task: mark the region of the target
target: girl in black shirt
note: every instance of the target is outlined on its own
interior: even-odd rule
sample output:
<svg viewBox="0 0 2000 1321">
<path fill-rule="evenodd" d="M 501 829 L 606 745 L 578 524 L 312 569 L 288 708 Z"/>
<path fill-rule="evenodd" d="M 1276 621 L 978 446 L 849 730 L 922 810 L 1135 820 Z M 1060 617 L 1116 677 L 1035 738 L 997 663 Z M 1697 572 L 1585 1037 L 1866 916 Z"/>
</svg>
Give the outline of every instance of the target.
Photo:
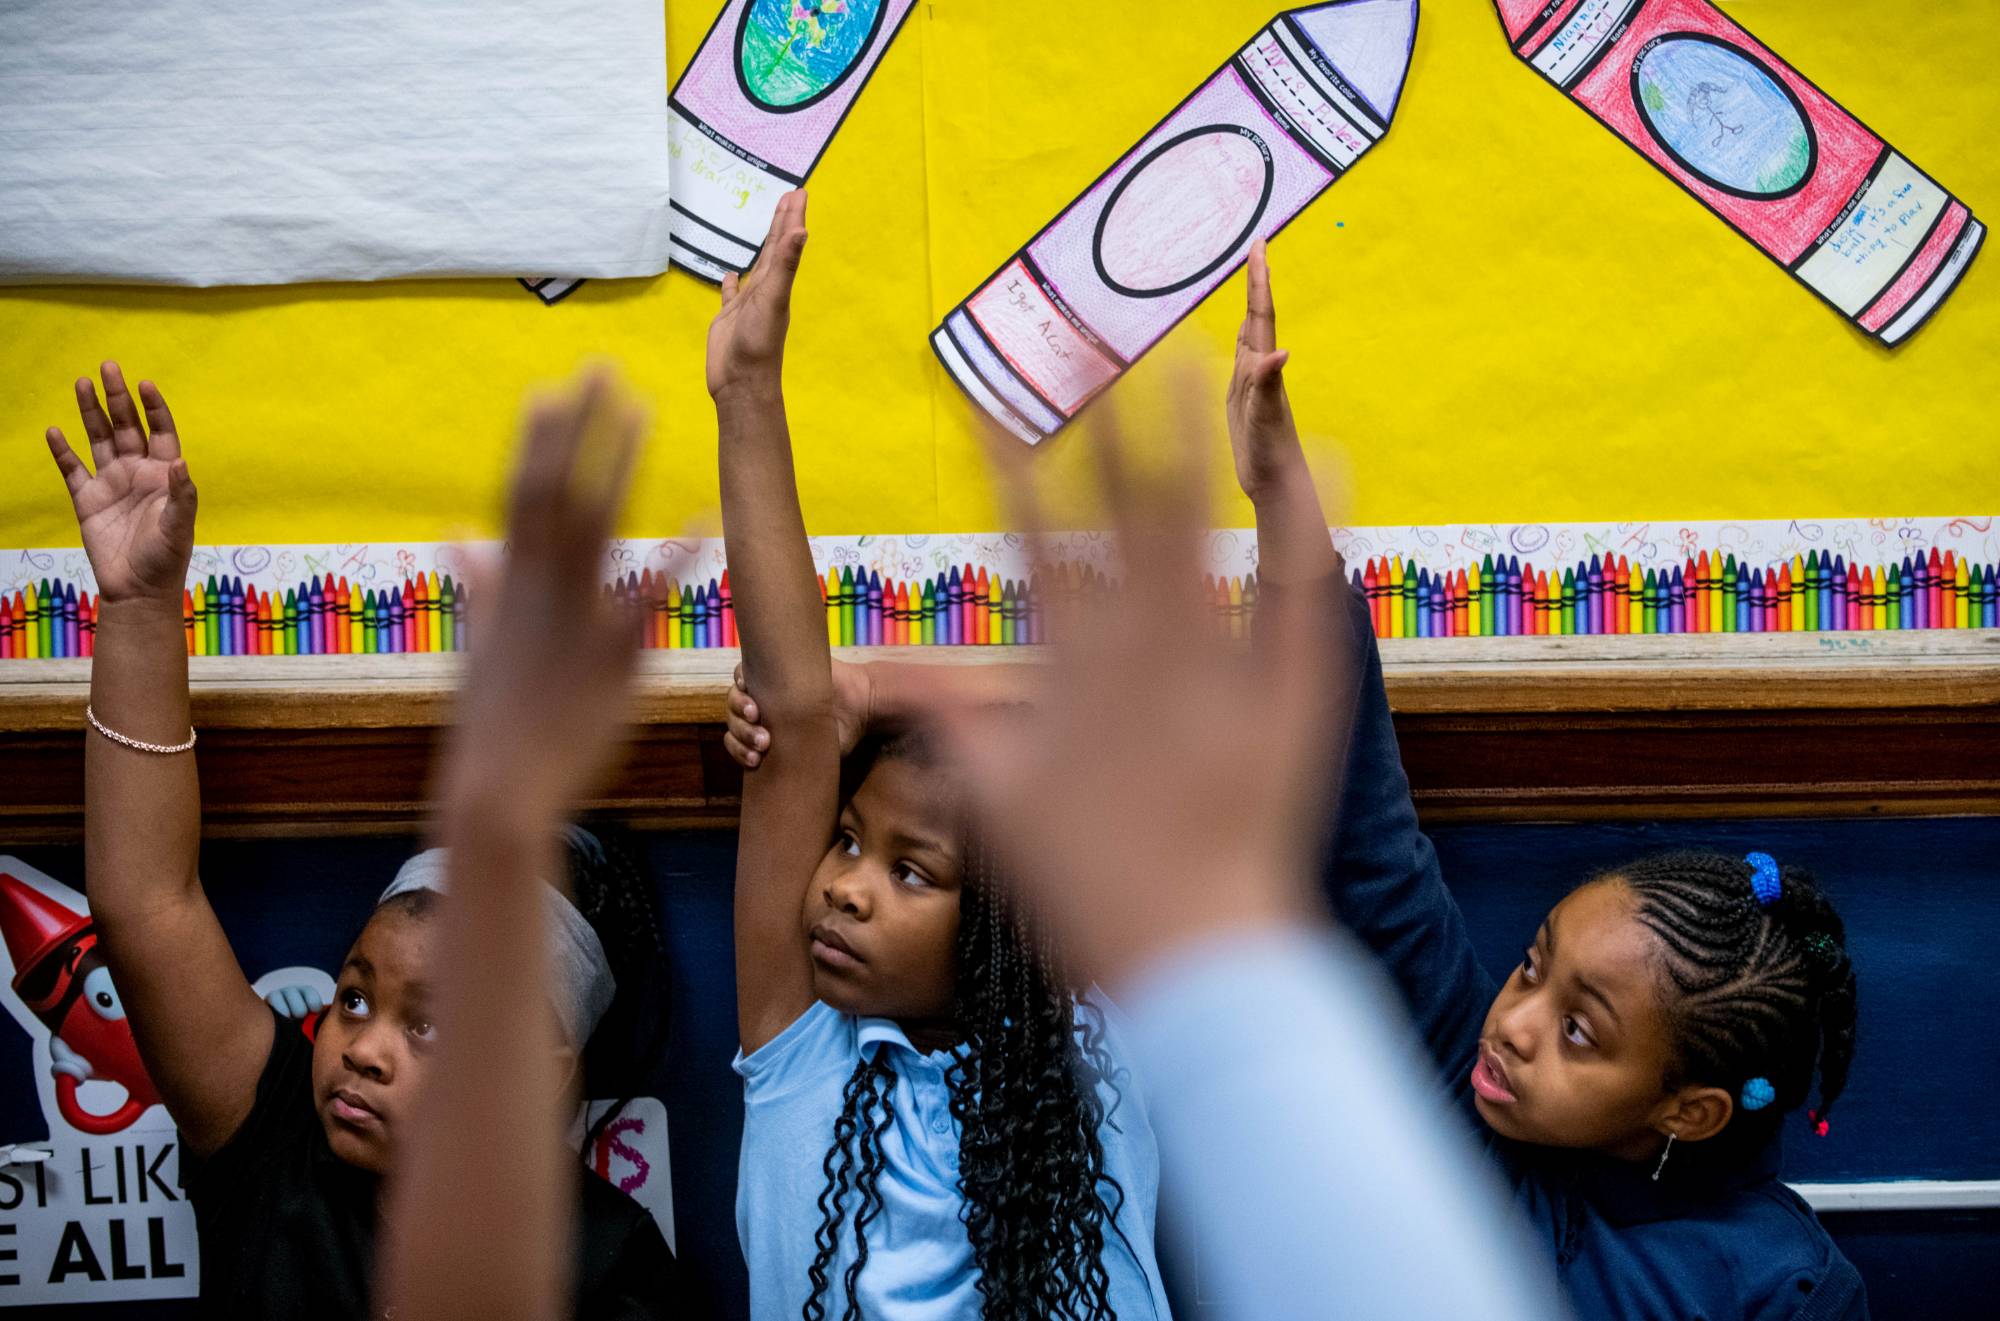
<svg viewBox="0 0 2000 1321">
<path fill-rule="evenodd" d="M 86 760 L 86 876 L 93 914 L 147 1071 L 181 1131 L 183 1168 L 201 1235 L 207 1314 L 340 1319 L 369 1315 L 378 1188 L 404 1159 L 396 1140 L 419 1094 L 435 1039 L 427 978 L 433 909 L 450 902 L 419 886 L 377 907 L 341 968 L 334 1004 L 315 1022 L 311 1040 L 264 1004 L 244 976 L 198 881 L 199 803 L 180 600 L 194 541 L 196 495 L 173 419 L 157 387 L 142 381 L 135 399 L 114 362 L 102 366 L 103 401 L 89 377 L 76 381 L 76 398 L 93 460 L 88 468 L 56 427 L 47 442 L 67 486 L 102 599 L 89 709 Z M 592 1175 L 581 1177 L 575 1308 L 578 1316 L 651 1317 L 676 1313 L 673 1259 L 645 1210 Z M 559 1015 L 577 1042 L 589 1035 L 579 1014 L 565 1012 L 547 1019 L 550 1051 L 573 1074 L 575 1043 L 564 1038 Z M 579 885 L 577 903 L 610 913 L 624 900 Z M 570 944 L 586 946 L 597 929 L 571 904 Z M 583 982 L 601 1014 L 605 988 L 584 972 Z M 495 1161 L 525 1160 L 519 1152 L 494 1152 Z"/>
</svg>

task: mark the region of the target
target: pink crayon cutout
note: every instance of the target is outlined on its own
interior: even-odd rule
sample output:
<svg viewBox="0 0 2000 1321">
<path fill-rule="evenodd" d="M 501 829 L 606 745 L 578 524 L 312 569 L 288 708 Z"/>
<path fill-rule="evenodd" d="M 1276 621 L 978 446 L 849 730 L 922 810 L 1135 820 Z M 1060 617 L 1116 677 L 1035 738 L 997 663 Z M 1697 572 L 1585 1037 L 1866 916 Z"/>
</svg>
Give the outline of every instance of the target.
<svg viewBox="0 0 2000 1321">
<path fill-rule="evenodd" d="M 749 268 L 762 244 L 779 196 L 805 183 L 908 18 L 916 0 L 727 0 L 669 99 L 671 257 L 674 264 L 712 282 Z M 782 31 L 771 19 L 782 15 Z"/>
<path fill-rule="evenodd" d="M 1985 228 L 1958 199 L 1707 0 L 1494 0 L 1510 45 L 1517 55 L 1845 317 L 1887 345 L 1897 345 L 1928 321 L 1954 290 L 1984 242 Z"/>
<path fill-rule="evenodd" d="M 1418 0 L 1337 0 L 1283 11 L 949 315 L 932 337 L 932 347 L 951 376 L 981 408 L 1018 437 L 1033 444 L 1060 429 L 1241 266 L 1255 240 L 1277 234 L 1387 133 L 1407 76 L 1418 18 Z"/>
</svg>

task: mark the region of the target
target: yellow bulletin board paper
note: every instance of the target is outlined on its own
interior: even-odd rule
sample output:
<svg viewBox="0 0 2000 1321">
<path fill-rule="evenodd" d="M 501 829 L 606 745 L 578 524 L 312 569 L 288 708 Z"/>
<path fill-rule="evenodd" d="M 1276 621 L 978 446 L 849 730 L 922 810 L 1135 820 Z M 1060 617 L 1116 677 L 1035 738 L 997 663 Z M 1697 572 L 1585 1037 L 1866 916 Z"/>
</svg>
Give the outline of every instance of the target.
<svg viewBox="0 0 2000 1321">
<path fill-rule="evenodd" d="M 1295 352 L 1289 383 L 1305 426 L 1345 447 L 1354 488 L 1341 513 L 1357 525 L 1979 513 L 2000 509 L 2000 434 L 1989 405 L 2000 379 L 2000 278 L 1981 260 L 1933 323 L 1894 353 L 1872 344 L 1511 56 L 1489 0 L 1430 0 L 1393 129 L 1343 183 L 1308 209 L 1272 246 L 1282 341 Z M 680 273 L 648 281 L 593 281 L 552 309 L 505 281 L 236 290 L 12 289 L 0 295 L 0 425 L 16 458 L 0 467 L 0 546 L 73 546 L 75 529 L 39 437 L 50 422 L 75 427 L 69 382 L 105 356 L 161 383 L 178 415 L 201 490 L 203 543 L 415 541 L 492 528 L 523 391 L 597 354 L 615 357 L 654 406 L 657 434 L 625 525 L 636 536 L 704 526 L 715 506 L 713 427 L 700 365 L 714 289 Z M 1285 5 L 1269 0 L 1175 0 L 1140 10 L 1062 0 L 923 0 L 812 177 L 811 248 L 789 348 L 789 396 L 808 522 L 818 535 L 963 531 L 1002 525 L 983 471 L 974 411 L 938 367 L 925 339 L 939 318 Z M 1983 0 L 1885 8 L 1852 0 L 1742 0 L 1723 9 L 1984 215 L 2000 214 L 2000 161 L 1982 135 L 2000 113 L 2000 35 Z M 1121 402 L 1158 400 L 1164 375 L 1194 359 L 1222 372 L 1241 308 L 1241 277 L 1229 281 L 1118 388 Z M 668 6 L 669 64 L 676 76 L 715 15 L 707 0 Z M 1066 433 L 1039 458 L 1061 485 L 1083 485 L 1083 447 Z M 1247 524 L 1248 507 L 1232 502 L 1218 520 Z"/>
</svg>

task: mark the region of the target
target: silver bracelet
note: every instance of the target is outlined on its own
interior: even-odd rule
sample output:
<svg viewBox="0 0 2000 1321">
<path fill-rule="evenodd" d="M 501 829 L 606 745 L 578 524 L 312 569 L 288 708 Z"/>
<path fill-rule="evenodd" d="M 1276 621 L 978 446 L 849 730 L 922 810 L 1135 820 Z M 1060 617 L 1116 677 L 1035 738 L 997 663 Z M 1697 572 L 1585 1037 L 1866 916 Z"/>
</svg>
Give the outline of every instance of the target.
<svg viewBox="0 0 2000 1321">
<path fill-rule="evenodd" d="M 92 728 L 109 740 L 138 751 L 155 754 L 175 754 L 187 752 L 194 748 L 197 738 L 195 730 L 191 727 L 186 741 L 175 745 L 155 744 L 135 739 L 111 729 L 98 720 L 91 706 L 86 704 L 86 717 Z"/>
</svg>

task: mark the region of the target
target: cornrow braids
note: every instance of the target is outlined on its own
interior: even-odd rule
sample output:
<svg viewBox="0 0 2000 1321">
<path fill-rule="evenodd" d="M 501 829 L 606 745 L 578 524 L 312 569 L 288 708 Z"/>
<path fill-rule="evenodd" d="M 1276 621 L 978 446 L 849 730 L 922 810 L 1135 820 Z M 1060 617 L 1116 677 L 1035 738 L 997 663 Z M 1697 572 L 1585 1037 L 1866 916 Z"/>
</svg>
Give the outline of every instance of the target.
<svg viewBox="0 0 2000 1321">
<path fill-rule="evenodd" d="M 1855 1047 L 1857 1010 L 1856 981 L 1839 915 L 1808 873 L 1796 867 L 1780 868 L 1781 893 L 1767 908 L 1759 903 L 1752 885 L 1754 866 L 1742 858 L 1707 852 L 1677 852 L 1640 860 L 1597 878 L 1624 883 L 1638 899 L 1637 917 L 1657 938 L 1667 996 L 1666 1017 L 1674 1041 L 1667 1088 L 1691 1082 L 1722 1087 L 1736 1097 L 1751 1078 L 1767 1079 L 1775 1102 L 1754 1111 L 1739 1104 L 1716 1144 L 1743 1154 L 1769 1139 L 1784 1114 L 1806 1103 L 1817 1073 L 1820 1099 L 1812 1117 L 1821 1124 L 1846 1085 Z"/>
</svg>

